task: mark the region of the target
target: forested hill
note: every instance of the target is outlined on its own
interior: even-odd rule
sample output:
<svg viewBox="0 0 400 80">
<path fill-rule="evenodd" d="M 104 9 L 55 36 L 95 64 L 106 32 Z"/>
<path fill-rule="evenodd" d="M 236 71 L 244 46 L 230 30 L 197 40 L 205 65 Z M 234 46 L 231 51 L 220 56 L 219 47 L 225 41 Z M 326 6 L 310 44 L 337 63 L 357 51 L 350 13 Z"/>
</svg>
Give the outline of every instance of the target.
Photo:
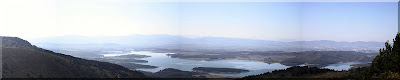
<svg viewBox="0 0 400 80">
<path fill-rule="evenodd" d="M 143 78 L 145 77 L 143 73 L 137 71 L 133 71 L 116 64 L 109 63 L 82 59 L 63 54 L 57 53 L 37 47 L 32 45 L 28 42 L 22 39 L 15 37 L 2 37 L 2 43 L 3 75 L 2 73 L 3 78 Z"/>
<path fill-rule="evenodd" d="M 270 72 L 265 73 L 257 75 L 248 76 L 241 78 L 244 79 L 251 79 L 258 78 L 256 79 L 269 78 L 308 78 L 319 75 L 323 75 L 325 73 L 332 72 L 330 73 L 339 72 L 329 69 L 321 69 L 317 67 L 300 66 L 294 66 L 289 68 L 281 70 L 277 70 Z"/>
<path fill-rule="evenodd" d="M 352 79 L 356 78 L 360 79 L 371 78 L 384 78 L 388 79 L 399 80 L 400 78 L 400 34 L 398 33 L 393 41 L 392 45 L 387 42 L 386 41 L 385 46 L 384 48 L 379 50 L 379 54 L 372 60 L 372 62 L 371 66 L 367 67 L 363 67 L 359 68 L 351 69 L 347 71 L 335 71 L 331 70 L 323 69 L 308 67 L 302 67 L 296 66 L 283 70 L 279 70 L 265 73 L 257 75 L 248 76 L 240 79 L 238 80 L 249 80 L 271 78 L 345 78 Z"/>
</svg>

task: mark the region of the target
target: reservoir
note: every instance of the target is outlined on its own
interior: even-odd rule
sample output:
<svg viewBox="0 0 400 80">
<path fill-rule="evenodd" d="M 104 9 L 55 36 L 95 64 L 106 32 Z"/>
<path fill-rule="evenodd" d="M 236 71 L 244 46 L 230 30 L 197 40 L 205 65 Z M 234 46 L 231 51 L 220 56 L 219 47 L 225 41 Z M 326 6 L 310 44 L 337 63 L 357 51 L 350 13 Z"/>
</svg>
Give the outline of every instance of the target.
<svg viewBox="0 0 400 80">
<path fill-rule="evenodd" d="M 191 60 L 175 58 L 172 58 L 166 54 L 175 54 L 173 53 L 156 53 L 148 51 L 132 51 L 129 53 L 125 53 L 105 54 L 101 54 L 105 57 L 111 56 L 130 55 L 134 54 L 135 55 L 146 55 L 151 57 L 141 58 L 139 59 L 149 61 L 146 63 L 137 63 L 140 64 L 158 66 L 158 68 L 144 69 L 135 69 L 138 70 L 156 72 L 162 70 L 166 68 L 173 68 L 185 71 L 193 71 L 190 69 L 197 67 L 205 67 L 226 68 L 230 68 L 245 69 L 251 71 L 249 72 L 238 73 L 232 74 L 221 74 L 209 73 L 211 74 L 229 76 L 245 77 L 244 76 L 260 74 L 271 71 L 276 70 L 289 68 L 291 66 L 286 66 L 279 63 L 274 63 L 270 64 L 262 62 L 253 61 L 247 60 L 214 60 L 210 61 L 202 60 Z M 337 70 L 346 70 L 350 69 L 350 65 L 353 64 L 358 64 L 362 62 L 344 62 L 346 63 L 342 63 L 332 64 L 322 68 L 325 68 Z"/>
</svg>

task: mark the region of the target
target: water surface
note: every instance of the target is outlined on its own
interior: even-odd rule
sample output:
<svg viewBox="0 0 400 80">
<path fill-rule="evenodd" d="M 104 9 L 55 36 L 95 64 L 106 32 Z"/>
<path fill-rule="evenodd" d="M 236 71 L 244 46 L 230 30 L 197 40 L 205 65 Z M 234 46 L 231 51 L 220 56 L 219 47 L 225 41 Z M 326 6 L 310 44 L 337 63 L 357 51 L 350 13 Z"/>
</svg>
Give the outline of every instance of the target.
<svg viewBox="0 0 400 80">
<path fill-rule="evenodd" d="M 156 72 L 162 70 L 166 68 L 173 68 L 185 71 L 193 71 L 190 69 L 197 67 L 207 67 L 226 68 L 230 68 L 245 69 L 251 71 L 249 72 L 238 73 L 232 74 L 223 74 L 209 73 L 212 74 L 228 76 L 234 76 L 241 77 L 251 75 L 255 75 L 280 69 L 285 69 L 290 67 L 291 66 L 286 66 L 279 63 L 274 63 L 270 64 L 262 62 L 253 61 L 247 60 L 215 60 L 211 61 L 201 60 L 191 60 L 175 58 L 172 58 L 166 54 L 175 54 L 173 53 L 156 53 L 148 51 L 133 51 L 129 53 L 102 54 L 106 57 L 111 56 L 131 55 L 129 54 L 142 55 L 146 55 L 151 57 L 141 58 L 141 60 L 145 60 L 149 62 L 147 63 L 137 63 L 140 64 L 158 66 L 158 68 L 146 69 L 136 69 L 139 70 L 148 71 L 152 72 Z M 337 70 L 346 70 L 350 69 L 350 65 L 353 64 L 359 64 L 362 62 L 345 62 L 347 63 L 342 63 L 332 64 L 322 68 L 325 68 Z"/>
</svg>

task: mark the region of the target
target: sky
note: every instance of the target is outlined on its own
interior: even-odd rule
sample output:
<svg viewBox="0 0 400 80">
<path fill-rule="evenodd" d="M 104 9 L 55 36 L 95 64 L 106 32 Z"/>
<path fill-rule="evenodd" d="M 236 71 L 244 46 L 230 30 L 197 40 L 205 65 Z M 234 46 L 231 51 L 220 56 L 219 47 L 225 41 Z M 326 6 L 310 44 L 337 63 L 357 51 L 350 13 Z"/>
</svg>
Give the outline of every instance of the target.
<svg viewBox="0 0 400 80">
<path fill-rule="evenodd" d="M 159 34 L 178 35 L 200 37 L 224 37 L 253 39 L 270 40 L 306 40 L 304 41 L 319 40 L 350 41 L 377 41 L 382 42 L 393 39 L 398 30 L 397 23 L 398 6 L 397 2 L 386 0 L 388 2 L 306 2 L 298 1 L 279 2 L 281 1 L 264 2 L 260 0 L 254 0 L 246 2 L 235 0 L 219 0 L 222 2 L 182 1 L 164 1 L 154 0 L 149 2 L 133 0 L 33 0 L 0 0 L 0 36 L 14 36 L 26 39 L 32 39 L 56 36 L 72 35 L 91 36 L 120 36 L 136 34 L 142 34 L 146 35 Z"/>
</svg>

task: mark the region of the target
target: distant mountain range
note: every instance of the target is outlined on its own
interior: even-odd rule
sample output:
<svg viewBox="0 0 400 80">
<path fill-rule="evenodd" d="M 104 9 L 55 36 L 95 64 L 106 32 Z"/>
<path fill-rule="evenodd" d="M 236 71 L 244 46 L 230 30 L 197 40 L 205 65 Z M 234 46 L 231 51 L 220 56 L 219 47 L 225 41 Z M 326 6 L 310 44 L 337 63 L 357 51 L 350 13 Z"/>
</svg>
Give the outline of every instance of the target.
<svg viewBox="0 0 400 80">
<path fill-rule="evenodd" d="M 116 47 L 120 48 L 124 47 L 131 48 L 153 48 L 176 49 L 212 49 L 235 50 L 246 50 L 269 51 L 349 51 L 372 52 L 377 52 L 379 49 L 384 47 L 384 42 L 378 42 L 370 41 L 366 42 L 362 41 L 354 42 L 340 42 L 327 40 L 309 41 L 294 41 L 290 42 L 284 41 L 255 40 L 251 39 L 231 38 L 219 37 L 206 37 L 190 38 L 181 36 L 167 35 L 131 35 L 127 36 L 103 36 L 97 37 L 75 36 L 66 36 L 50 37 L 33 40 L 31 41 L 36 45 L 45 48 L 116 48 Z"/>
<path fill-rule="evenodd" d="M 34 46 L 28 42 L 22 39 L 15 37 L 0 37 L 2 42 L 2 63 L 3 61 L 2 68 L 2 77 L 5 78 L 145 78 L 146 76 L 142 73 L 137 71 L 133 71 L 126 68 L 122 66 L 110 63 L 83 59 L 66 55 L 60 53 L 56 53 L 51 51 Z"/>
</svg>

